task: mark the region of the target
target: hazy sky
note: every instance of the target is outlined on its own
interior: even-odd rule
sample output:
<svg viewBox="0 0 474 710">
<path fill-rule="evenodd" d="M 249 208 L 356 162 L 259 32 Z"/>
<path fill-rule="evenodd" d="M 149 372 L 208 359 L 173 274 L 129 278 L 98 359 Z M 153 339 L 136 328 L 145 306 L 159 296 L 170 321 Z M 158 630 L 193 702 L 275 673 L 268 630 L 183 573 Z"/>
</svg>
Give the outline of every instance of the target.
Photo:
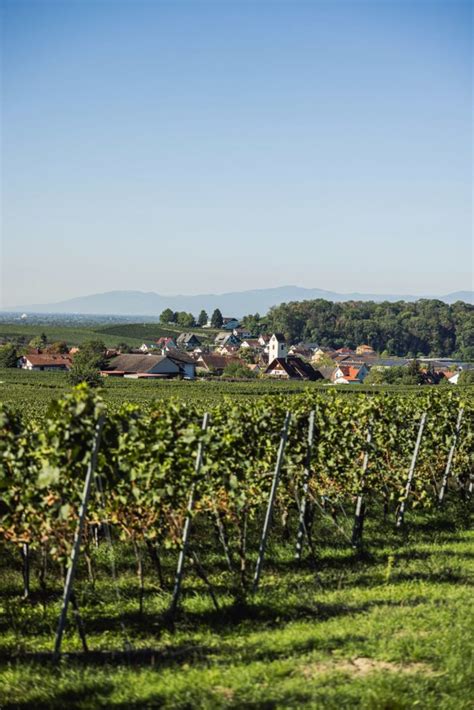
<svg viewBox="0 0 474 710">
<path fill-rule="evenodd" d="M 471 288 L 473 263 L 471 174 L 472 156 L 471 2 L 392 1 L 250 1 L 150 0 L 42 1 L 2 0 L 2 306 L 49 301 L 120 288 L 173 293 L 217 292 L 291 284 L 335 290 L 389 293 L 442 293 Z"/>
</svg>

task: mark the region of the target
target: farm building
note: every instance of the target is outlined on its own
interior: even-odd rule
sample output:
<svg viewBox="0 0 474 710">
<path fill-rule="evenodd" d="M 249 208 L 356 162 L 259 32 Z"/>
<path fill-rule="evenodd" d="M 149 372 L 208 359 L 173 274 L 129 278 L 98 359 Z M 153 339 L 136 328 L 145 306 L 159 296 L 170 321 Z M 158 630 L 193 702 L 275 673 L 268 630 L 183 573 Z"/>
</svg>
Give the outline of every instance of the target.
<svg viewBox="0 0 474 710">
<path fill-rule="evenodd" d="M 68 355 L 41 353 L 32 353 L 21 357 L 18 361 L 17 366 L 22 369 L 38 371 L 68 371 L 72 365 L 72 358 Z"/>
<path fill-rule="evenodd" d="M 182 376 L 186 379 L 194 379 L 196 372 L 196 360 L 192 356 L 185 352 L 175 349 L 169 349 L 166 353 L 166 357 L 173 362 L 177 364 L 180 369 Z"/>
<path fill-rule="evenodd" d="M 115 376 L 131 378 L 171 378 L 181 376 L 191 376 L 186 374 L 186 369 L 183 363 L 167 355 L 131 354 L 124 354 L 113 358 L 108 364 L 107 369 L 100 372 L 104 376 Z"/>
</svg>

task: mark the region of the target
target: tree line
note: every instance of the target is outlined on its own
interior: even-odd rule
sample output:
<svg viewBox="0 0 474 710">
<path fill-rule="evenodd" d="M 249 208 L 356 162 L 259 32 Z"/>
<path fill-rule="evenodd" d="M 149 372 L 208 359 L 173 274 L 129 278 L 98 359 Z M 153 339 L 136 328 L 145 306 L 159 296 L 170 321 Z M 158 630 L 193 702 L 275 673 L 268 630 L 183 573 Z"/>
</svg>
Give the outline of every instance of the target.
<svg viewBox="0 0 474 710">
<path fill-rule="evenodd" d="M 209 321 L 208 313 L 203 309 L 202 309 L 197 319 L 192 314 L 184 311 L 180 312 L 175 312 L 171 309 L 167 307 L 160 315 L 160 322 L 164 325 L 171 324 L 175 324 L 181 327 L 185 328 L 198 326 L 203 327 L 207 325 Z M 212 328 L 220 328 L 223 324 L 223 317 L 221 311 L 217 307 L 214 311 L 211 317 L 210 322 Z"/>
<path fill-rule="evenodd" d="M 290 342 L 306 341 L 333 348 L 346 347 L 354 348 L 361 343 L 368 344 L 378 352 L 386 351 L 393 355 L 412 357 L 423 356 L 447 357 L 455 356 L 474 361 L 474 306 L 460 301 L 450 305 L 435 299 L 423 299 L 416 302 L 365 302 L 353 301 L 336 303 L 320 299 L 306 301 L 285 303 L 272 307 L 264 319 L 264 328 L 270 332 L 282 332 Z M 243 320 L 244 325 L 259 330 L 263 320 L 256 314 L 247 316 Z"/>
</svg>

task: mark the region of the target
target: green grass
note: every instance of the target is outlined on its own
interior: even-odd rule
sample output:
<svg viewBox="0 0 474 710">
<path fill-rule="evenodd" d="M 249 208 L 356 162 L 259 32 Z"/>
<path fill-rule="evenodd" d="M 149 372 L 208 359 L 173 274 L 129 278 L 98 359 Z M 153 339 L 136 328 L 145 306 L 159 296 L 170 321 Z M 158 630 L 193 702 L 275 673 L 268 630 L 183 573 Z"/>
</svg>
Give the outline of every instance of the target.
<svg viewBox="0 0 474 710">
<path fill-rule="evenodd" d="M 26 343 L 35 337 L 44 333 L 49 343 L 60 341 L 65 341 L 70 346 L 79 346 L 87 340 L 102 340 L 107 347 L 113 347 L 120 343 L 126 343 L 132 346 L 138 347 L 144 342 L 152 342 L 163 336 L 176 337 L 184 331 L 191 331 L 196 333 L 202 342 L 211 342 L 218 331 L 213 329 L 188 328 L 184 329 L 177 326 L 163 326 L 157 323 L 119 323 L 108 325 L 98 323 L 81 326 L 74 326 L 62 324 L 50 325 L 46 324 L 7 323 L 1 322 L 0 327 L 0 339 L 18 340 Z"/>
<path fill-rule="evenodd" d="M 279 532 L 274 529 L 259 593 L 238 603 L 229 592 L 229 576 L 219 559 L 208 553 L 205 530 L 198 526 L 192 535 L 219 599 L 220 611 L 215 610 L 203 584 L 188 566 L 183 604 L 173 629 L 163 621 L 168 604 L 176 556 L 170 552 L 163 556 L 167 590 L 161 590 L 152 567 L 146 566 L 146 588 L 143 616 L 138 613 L 138 589 L 130 548 L 118 545 L 121 603 L 117 602 L 103 543 L 93 554 L 97 581 L 93 588 L 82 564 L 77 589 L 91 651 L 89 659 L 82 654 L 76 632 L 69 626 L 64 645 L 68 654 L 56 668 L 46 656 L 34 655 L 51 649 L 60 600 L 60 583 L 55 569 L 49 571 L 47 596 L 40 594 L 36 580 L 32 602 L 22 601 L 19 595 L 21 582 L 19 565 L 10 548 L 3 553 L 0 582 L 2 612 L 0 647 L 0 694 L 2 707 L 45 707 L 282 708 L 432 708 L 464 710 L 472 708 L 473 680 L 473 633 L 474 534 L 466 529 L 466 511 L 452 505 L 447 512 L 411 514 L 411 526 L 403 539 L 394 534 L 392 526 L 369 519 L 367 552 L 359 557 L 327 526 L 320 526 L 316 536 L 318 555 L 316 569 L 309 558 L 299 566 L 292 561 L 292 544 L 281 544 Z M 128 657 L 122 654 L 121 620 L 133 642 L 134 652 Z"/>
<path fill-rule="evenodd" d="M 47 337 L 49 343 L 60 341 L 65 341 L 70 346 L 79 346 L 86 341 L 91 340 L 102 340 L 107 347 L 113 347 L 120 342 L 125 342 L 132 346 L 138 346 L 143 343 L 143 339 L 128 337 L 127 335 L 119 336 L 112 333 L 103 332 L 99 325 L 97 330 L 93 326 L 80 327 L 57 325 L 13 324 L 8 324 L 0 323 L 0 339 L 21 340 L 28 342 L 35 337 L 44 333 Z"/>
</svg>

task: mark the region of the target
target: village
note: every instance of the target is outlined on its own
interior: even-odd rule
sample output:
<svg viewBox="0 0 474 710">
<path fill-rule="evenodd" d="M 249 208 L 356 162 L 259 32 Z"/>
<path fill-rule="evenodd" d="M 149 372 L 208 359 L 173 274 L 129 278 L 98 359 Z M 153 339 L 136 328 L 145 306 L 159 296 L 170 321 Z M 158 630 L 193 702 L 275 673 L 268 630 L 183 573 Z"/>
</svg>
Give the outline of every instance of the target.
<svg viewBox="0 0 474 710">
<path fill-rule="evenodd" d="M 354 349 L 344 347 L 336 349 L 321 346 L 314 342 L 289 343 L 282 333 L 254 334 L 240 324 L 237 318 L 223 318 L 221 330 L 210 340 L 208 335 L 190 331 L 145 342 L 138 348 L 106 348 L 100 374 L 104 378 L 154 379 L 158 380 L 176 378 L 188 380 L 199 378 L 244 379 L 303 380 L 330 385 L 360 385 L 364 383 L 377 383 L 373 373 L 382 373 L 394 368 L 399 372 L 415 368 L 418 375 L 418 384 L 457 384 L 462 371 L 471 368 L 469 364 L 446 358 L 422 358 L 416 360 L 377 353 L 369 344 L 360 344 Z M 72 368 L 75 356 L 81 351 L 79 347 L 68 347 L 64 344 L 59 353 L 54 347 L 30 347 L 17 361 L 17 367 L 32 371 L 68 372 Z"/>
</svg>

